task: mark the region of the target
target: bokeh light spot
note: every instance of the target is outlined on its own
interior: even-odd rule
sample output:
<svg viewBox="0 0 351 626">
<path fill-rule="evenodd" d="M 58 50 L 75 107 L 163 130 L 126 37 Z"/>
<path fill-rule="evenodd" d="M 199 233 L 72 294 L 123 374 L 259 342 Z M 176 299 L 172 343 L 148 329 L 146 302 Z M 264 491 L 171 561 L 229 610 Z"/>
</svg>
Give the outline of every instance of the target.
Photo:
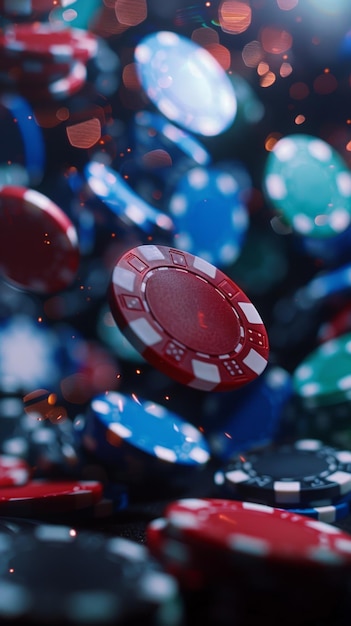
<svg viewBox="0 0 351 626">
<path fill-rule="evenodd" d="M 274 72 L 270 71 L 269 71 L 261 77 L 260 82 L 260 86 L 266 88 L 272 85 L 276 80 L 276 76 Z"/>
<path fill-rule="evenodd" d="M 251 23 L 252 15 L 251 7 L 249 5 L 247 1 L 229 0 L 223 0 L 219 7 L 218 15 L 220 26 L 224 32 L 232 34 L 240 34 L 246 31 L 249 27 Z"/>
<path fill-rule="evenodd" d="M 290 97 L 294 99 L 295 100 L 301 100 L 305 98 L 309 95 L 309 88 L 307 84 L 303 82 L 296 82 L 290 86 L 289 93 Z"/>
<path fill-rule="evenodd" d="M 269 53 L 276 54 L 281 54 L 285 52 L 291 48 L 293 41 L 292 35 L 284 29 L 269 26 L 262 28 L 261 35 L 261 40 L 262 46 L 265 51 Z"/>
<path fill-rule="evenodd" d="M 256 67 L 263 58 L 263 52 L 262 47 L 259 41 L 253 40 L 245 45 L 242 52 L 242 57 L 244 62 L 247 67 Z"/>
<path fill-rule="evenodd" d="M 146 0 L 116 0 L 115 7 L 115 11 L 117 19 L 119 23 L 128 26 L 135 26 L 143 22 L 147 17 L 147 9 Z"/>
<path fill-rule="evenodd" d="M 280 68 L 279 72 L 281 77 L 284 78 L 288 77 L 291 73 L 292 73 L 293 69 L 290 63 L 286 62 L 283 62 Z"/>
<path fill-rule="evenodd" d="M 293 9 L 298 6 L 298 4 L 299 0 L 277 0 L 277 4 L 280 9 L 286 11 L 288 11 Z"/>
<path fill-rule="evenodd" d="M 74 147 L 86 149 L 90 148 L 96 144 L 101 138 L 101 124 L 99 118 L 93 118 L 67 127 L 66 131 L 70 144 Z"/>
<path fill-rule="evenodd" d="M 334 75 L 329 72 L 320 75 L 314 80 L 313 84 L 313 88 L 316 93 L 320 95 L 325 95 L 329 94 L 333 92 L 337 89 L 338 85 L 337 80 Z"/>
<path fill-rule="evenodd" d="M 282 134 L 277 132 L 272 132 L 266 137 L 265 144 L 265 149 L 270 152 L 274 149 L 274 147 L 278 141 L 282 138 Z"/>
</svg>

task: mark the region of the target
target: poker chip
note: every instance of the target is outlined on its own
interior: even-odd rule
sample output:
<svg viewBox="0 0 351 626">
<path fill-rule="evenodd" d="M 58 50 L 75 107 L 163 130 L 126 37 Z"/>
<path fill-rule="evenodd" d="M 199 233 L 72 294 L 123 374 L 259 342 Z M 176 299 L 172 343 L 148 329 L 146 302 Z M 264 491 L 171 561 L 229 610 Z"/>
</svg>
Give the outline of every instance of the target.
<svg viewBox="0 0 351 626">
<path fill-rule="evenodd" d="M 235 562 L 236 558 L 245 557 L 247 561 L 253 559 L 306 568 L 326 568 L 351 567 L 350 552 L 351 540 L 348 534 L 332 525 L 287 511 L 257 503 L 232 501 L 220 499 L 189 499 L 177 500 L 166 507 L 164 516 L 167 521 L 167 534 L 182 540 L 186 545 L 199 546 L 206 552 L 207 548 L 214 548 L 218 554 L 218 559 L 222 559 L 226 555 L 229 561 Z"/>
<path fill-rule="evenodd" d="M 332 524 L 341 520 L 345 519 L 349 515 L 351 506 L 350 501 L 345 500 L 334 504 L 318 507 L 309 508 L 289 509 L 284 509 L 291 513 L 310 517 L 321 521 L 327 523 Z"/>
<path fill-rule="evenodd" d="M 141 172 L 146 172 L 158 177 L 166 187 L 166 189 L 172 189 L 178 179 L 190 169 L 197 166 L 206 167 L 211 161 L 211 156 L 204 146 L 192 135 L 172 124 L 168 119 L 161 115 L 147 111 L 140 111 L 134 116 L 133 131 L 135 138 L 134 161 L 137 160 Z"/>
<path fill-rule="evenodd" d="M 89 481 L 87 480 L 75 481 L 36 479 L 28 481 L 26 484 L 14 487 L 1 487 L 0 492 L 0 513 L 4 515 L 29 517 L 32 515 L 51 515 L 61 513 L 73 512 L 81 509 L 88 508 L 102 499 L 103 491 L 103 485 L 98 481 Z"/>
<path fill-rule="evenodd" d="M 29 481 L 31 474 L 31 469 L 25 461 L 12 456 L 4 455 L 0 455 L 0 488 L 24 485 Z"/>
<path fill-rule="evenodd" d="M 267 334 L 261 318 L 254 306 L 240 288 L 218 269 L 203 259 L 181 250 L 155 245 L 143 245 L 128 251 L 119 259 L 114 267 L 110 289 L 110 303 L 112 314 L 123 333 L 148 362 L 175 380 L 191 387 L 208 391 L 238 388 L 260 375 L 266 368 L 269 350 Z"/>
<path fill-rule="evenodd" d="M 97 44 L 96 37 L 91 33 L 82 29 L 71 28 L 60 22 L 46 22 L 36 22 L 7 25 L 2 31 L 0 38 L 0 48 L 8 59 L 38 58 L 42 60 L 45 58 L 55 61 L 62 62 L 71 61 L 72 58 L 76 61 L 86 62 L 93 58 L 97 51 Z"/>
<path fill-rule="evenodd" d="M 5 15 L 14 16 L 30 16 L 34 13 L 46 13 L 58 6 L 62 6 L 66 7 L 74 3 L 77 0 L 0 0 L 0 9 Z"/>
<path fill-rule="evenodd" d="M 219 484 L 224 483 L 229 492 L 236 498 L 287 508 L 291 508 L 295 505 L 301 505 L 295 508 L 322 506 L 331 504 L 335 500 L 351 492 L 351 452 L 346 450 L 340 450 L 324 444 L 320 441 L 315 439 L 300 439 L 291 444 L 282 444 L 238 455 L 230 461 L 223 471 L 218 473 L 215 477 L 215 482 Z"/>
<path fill-rule="evenodd" d="M 294 390 L 298 398 L 309 408 L 325 406 L 331 406 L 349 400 L 351 387 L 350 366 L 351 333 L 345 333 L 320 345 L 303 359 L 293 373 L 293 380 Z"/>
<path fill-rule="evenodd" d="M 165 482 L 171 487 L 170 476 L 173 481 L 173 486 L 191 478 L 191 470 L 202 469 L 209 460 L 210 456 L 206 440 L 199 430 L 176 414 L 159 404 L 133 396 L 128 396 L 113 391 L 96 396 L 93 400 L 85 417 L 79 415 L 74 422 L 74 426 L 84 447 L 107 465 L 116 469 L 116 476 L 130 484 L 142 484 L 147 489 L 146 481 L 152 480 L 154 491 Z"/>
<path fill-rule="evenodd" d="M 193 167 L 178 182 L 169 201 L 169 210 L 175 225 L 175 240 L 180 248 L 201 257 L 210 263 L 217 264 L 221 267 L 228 266 L 237 259 L 241 251 L 249 224 L 249 217 L 247 208 L 240 199 L 240 188 L 234 176 L 229 172 L 217 167 Z"/>
<path fill-rule="evenodd" d="M 72 283 L 76 275 L 80 259 L 76 229 L 66 214 L 56 204 L 43 194 L 35 190 L 23 187 L 4 186 L 0 188 L 0 247 L 2 251 L 1 271 L 4 276 L 18 286 L 39 293 L 50 293 L 62 290 Z"/>
<path fill-rule="evenodd" d="M 351 175 L 341 156 L 329 144 L 317 137 L 298 134 L 284 137 L 277 142 L 267 158 L 264 176 L 264 189 L 271 204 L 284 218 L 291 227 L 300 235 L 319 238 L 332 237 L 344 231 L 350 225 L 351 205 Z"/>
<path fill-rule="evenodd" d="M 19 86 L 20 92 L 31 101 L 40 102 L 45 99 L 56 100 L 75 95 L 84 86 L 87 76 L 87 70 L 85 65 L 81 61 L 77 61 L 72 63 L 67 74 L 61 76 L 59 71 L 58 74 L 53 80 L 49 80 L 46 84 L 40 85 L 34 90 L 32 85 L 21 82 Z"/>
<path fill-rule="evenodd" d="M 25 620 L 33 623 L 102 624 L 143 622 L 147 625 L 158 623 L 162 626 L 169 623 L 167 616 L 172 615 L 172 623 L 176 626 L 182 622 L 182 609 L 177 585 L 174 579 L 161 570 L 145 547 L 130 540 L 119 537 L 108 537 L 98 532 L 73 530 L 70 526 L 41 524 L 21 533 L 10 535 L 4 533 L 0 535 L 4 553 L 8 566 L 7 570 L 3 569 L 0 578 L 0 590 L 1 596 L 0 615 L 1 619 Z M 133 589 L 133 602 L 130 602 L 130 589 Z"/>
<path fill-rule="evenodd" d="M 84 171 L 87 183 L 90 189 L 108 208 L 113 213 L 119 217 L 124 219 L 128 224 L 132 224 L 144 231 L 148 233 L 152 232 L 156 227 L 160 229 L 165 233 L 172 234 L 174 227 L 172 220 L 169 216 L 148 204 L 139 196 L 134 191 L 123 179 L 119 173 L 106 165 L 97 161 L 92 161 L 85 166 Z"/>
<path fill-rule="evenodd" d="M 306 285 L 299 290 L 298 295 L 305 302 L 311 305 L 323 302 L 337 294 L 342 294 L 349 291 L 351 288 L 351 263 L 333 270 L 321 273 L 315 277 Z"/>
<path fill-rule="evenodd" d="M 221 66 L 208 51 L 189 39 L 170 31 L 160 31 L 146 36 L 137 44 L 134 55 L 139 79 L 146 94 L 151 101 L 163 115 L 189 131 L 206 136 L 215 136 L 225 131 L 234 121 L 237 109 L 236 97 L 229 79 Z"/>
</svg>

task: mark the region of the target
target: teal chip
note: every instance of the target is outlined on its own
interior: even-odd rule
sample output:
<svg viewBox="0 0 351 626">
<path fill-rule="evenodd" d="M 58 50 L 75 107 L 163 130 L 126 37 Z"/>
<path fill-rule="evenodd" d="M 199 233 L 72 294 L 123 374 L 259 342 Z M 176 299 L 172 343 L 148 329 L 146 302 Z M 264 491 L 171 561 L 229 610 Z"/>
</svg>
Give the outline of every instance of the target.
<svg viewBox="0 0 351 626">
<path fill-rule="evenodd" d="M 277 142 L 267 158 L 264 174 L 263 186 L 267 197 L 272 206 L 286 221 L 294 231 L 304 236 L 320 238 L 332 237 L 344 231 L 351 224 L 351 174 L 342 158 L 328 143 L 314 136 L 296 134 L 285 137 Z"/>
<path fill-rule="evenodd" d="M 307 356 L 299 365 L 293 374 L 293 383 L 295 392 L 301 399 L 306 406 L 313 407 L 331 406 L 351 399 L 351 332 L 325 342 Z"/>
</svg>

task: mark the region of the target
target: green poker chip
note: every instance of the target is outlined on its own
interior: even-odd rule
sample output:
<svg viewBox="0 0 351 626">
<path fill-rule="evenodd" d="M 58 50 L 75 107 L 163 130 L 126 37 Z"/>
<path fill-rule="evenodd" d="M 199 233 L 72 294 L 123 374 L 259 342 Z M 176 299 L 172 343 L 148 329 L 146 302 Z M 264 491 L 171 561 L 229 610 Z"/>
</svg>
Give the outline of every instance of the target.
<svg viewBox="0 0 351 626">
<path fill-rule="evenodd" d="M 295 392 L 304 404 L 310 408 L 334 405 L 351 400 L 351 333 L 347 333 L 322 344 L 305 358 L 293 372 L 293 384 Z"/>
<path fill-rule="evenodd" d="M 263 184 L 264 191 L 273 208 L 281 215 L 294 231 L 301 235 L 318 238 L 325 238 L 334 236 L 344 231 L 351 224 L 351 174 L 344 160 L 329 144 L 317 137 L 307 135 L 298 134 L 287 136 L 279 140 L 269 154 L 265 166 Z"/>
</svg>

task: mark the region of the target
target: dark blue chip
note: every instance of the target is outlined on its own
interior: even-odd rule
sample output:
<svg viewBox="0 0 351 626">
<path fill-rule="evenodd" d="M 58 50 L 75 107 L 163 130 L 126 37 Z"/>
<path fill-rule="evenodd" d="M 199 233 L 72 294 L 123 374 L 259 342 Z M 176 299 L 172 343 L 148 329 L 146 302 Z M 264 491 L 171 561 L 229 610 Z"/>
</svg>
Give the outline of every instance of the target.
<svg viewBox="0 0 351 626">
<path fill-rule="evenodd" d="M 241 391 L 227 394 L 215 394 L 208 397 L 205 401 L 204 409 L 209 427 L 208 441 L 213 455 L 227 462 L 234 454 L 272 443 L 279 434 L 284 410 L 293 394 L 293 388 L 290 374 L 282 368 L 277 366 L 270 366 L 262 376 Z"/>
</svg>

